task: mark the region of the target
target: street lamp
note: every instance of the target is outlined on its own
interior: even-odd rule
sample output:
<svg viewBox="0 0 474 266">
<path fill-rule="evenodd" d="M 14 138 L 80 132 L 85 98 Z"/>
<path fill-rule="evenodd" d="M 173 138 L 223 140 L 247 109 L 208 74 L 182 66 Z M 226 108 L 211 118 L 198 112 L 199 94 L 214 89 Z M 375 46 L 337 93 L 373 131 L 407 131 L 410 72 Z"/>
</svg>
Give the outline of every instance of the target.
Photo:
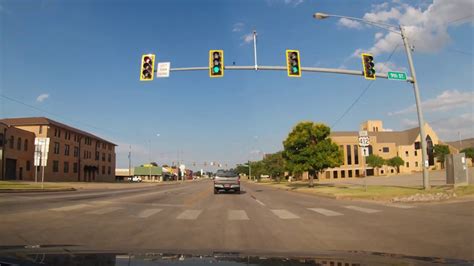
<svg viewBox="0 0 474 266">
<path fill-rule="evenodd" d="M 413 62 L 411 53 L 405 31 L 404 27 L 401 25 L 397 25 L 399 26 L 384 23 L 367 20 L 359 18 L 344 16 L 329 14 L 317 12 L 313 14 L 313 18 L 321 20 L 330 17 L 344 18 L 347 19 L 360 22 L 371 25 L 396 33 L 400 35 L 404 44 L 405 49 L 409 65 L 412 78 L 412 82 L 415 96 L 416 106 L 419 126 L 421 147 L 422 151 L 422 159 L 423 163 L 422 167 L 423 171 L 423 185 L 424 189 L 430 189 L 428 168 L 426 136 L 424 128 L 424 121 L 419 92 L 418 83 L 416 78 L 416 74 Z"/>
</svg>

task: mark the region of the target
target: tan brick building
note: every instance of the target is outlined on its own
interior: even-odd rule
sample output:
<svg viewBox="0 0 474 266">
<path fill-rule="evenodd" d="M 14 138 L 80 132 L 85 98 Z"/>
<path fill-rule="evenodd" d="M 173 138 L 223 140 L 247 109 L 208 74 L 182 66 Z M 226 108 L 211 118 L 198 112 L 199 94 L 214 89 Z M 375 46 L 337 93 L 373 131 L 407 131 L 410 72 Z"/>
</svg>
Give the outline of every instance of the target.
<svg viewBox="0 0 474 266">
<path fill-rule="evenodd" d="M 34 151 L 34 138 L 50 138 L 49 151 L 47 158 L 47 165 L 45 168 L 45 181 L 115 181 L 115 144 L 92 134 L 52 120 L 44 117 L 29 117 L 27 118 L 20 118 L 2 119 L 0 122 L 6 125 L 10 128 L 15 128 L 17 131 L 11 134 L 20 134 L 20 131 L 30 133 L 31 151 L 28 155 L 31 162 L 31 169 L 33 169 Z M 31 174 L 27 175 L 23 180 L 34 180 L 34 169 Z M 12 177 L 4 174 L 1 178 L 6 180 Z M 21 163 L 24 159 L 16 158 Z M 19 179 L 17 175 L 14 179 Z M 6 137 L 7 143 L 9 136 Z"/>
<path fill-rule="evenodd" d="M 408 173 L 418 171 L 422 171 L 422 158 L 419 131 L 418 127 L 402 131 L 386 131 L 383 127 L 382 121 L 376 120 L 370 120 L 360 124 L 360 130 L 367 130 L 370 138 L 369 154 L 375 154 L 380 156 L 385 159 L 389 159 L 393 157 L 398 156 L 404 160 L 405 164 L 399 168 L 400 173 Z M 337 179 L 358 177 L 362 175 L 363 171 L 363 160 L 361 150 L 358 146 L 358 131 L 338 132 L 331 132 L 331 139 L 339 145 L 344 154 L 344 164 L 339 167 L 327 169 L 320 177 L 322 179 Z M 428 159 L 430 168 L 440 168 L 440 164 L 436 160 L 433 154 L 433 149 L 434 145 L 442 143 L 439 139 L 437 135 L 429 125 L 425 123 L 425 131 L 427 135 Z M 367 175 L 379 175 L 396 174 L 398 170 L 391 167 L 384 166 L 376 171 L 370 167 L 366 167 Z"/>
</svg>

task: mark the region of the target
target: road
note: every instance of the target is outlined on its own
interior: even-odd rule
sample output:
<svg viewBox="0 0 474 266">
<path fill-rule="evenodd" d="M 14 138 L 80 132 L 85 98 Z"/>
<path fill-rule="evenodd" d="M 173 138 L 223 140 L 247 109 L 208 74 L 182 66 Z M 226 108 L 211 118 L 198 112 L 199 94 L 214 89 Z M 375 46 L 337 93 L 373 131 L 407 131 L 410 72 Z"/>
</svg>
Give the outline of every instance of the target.
<svg viewBox="0 0 474 266">
<path fill-rule="evenodd" d="M 324 251 L 361 251 L 382 252 L 416 256 L 430 256 L 474 260 L 474 205 L 472 201 L 465 201 L 437 204 L 403 205 L 329 199 L 279 190 L 252 183 L 243 183 L 243 193 L 239 195 L 233 194 L 213 194 L 211 181 L 205 180 L 181 184 L 163 186 L 109 190 L 84 190 L 72 192 L 0 194 L 0 246 L 23 245 L 78 245 L 90 249 L 103 250 L 107 249 L 136 250 L 152 249 L 173 252 L 203 253 L 214 252 L 237 252 L 251 254 L 277 254 L 310 255 Z"/>
</svg>

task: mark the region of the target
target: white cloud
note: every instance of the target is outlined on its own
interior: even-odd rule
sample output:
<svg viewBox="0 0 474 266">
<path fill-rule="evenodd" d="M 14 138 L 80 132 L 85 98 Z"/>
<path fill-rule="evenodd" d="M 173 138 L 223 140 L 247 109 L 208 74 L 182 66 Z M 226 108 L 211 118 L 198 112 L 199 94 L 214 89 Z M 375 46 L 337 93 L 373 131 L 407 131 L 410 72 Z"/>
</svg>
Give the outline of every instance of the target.
<svg viewBox="0 0 474 266">
<path fill-rule="evenodd" d="M 238 22 L 234 24 L 233 27 L 232 32 L 238 32 L 242 31 L 244 26 L 245 26 L 245 24 L 241 22 Z"/>
<path fill-rule="evenodd" d="M 464 113 L 464 114 L 435 122 L 431 125 L 437 133 L 441 139 L 446 141 L 453 140 L 457 140 L 459 132 L 463 138 L 474 137 L 474 115 L 471 113 Z"/>
<path fill-rule="evenodd" d="M 463 107 L 470 106 L 474 105 L 474 92 L 461 92 L 457 90 L 446 90 L 439 95 L 435 98 L 430 99 L 423 101 L 421 105 L 423 109 L 423 112 L 427 112 L 446 111 Z M 413 105 L 409 107 L 395 112 L 389 113 L 389 115 L 399 115 L 411 113 L 416 111 L 416 107 L 417 106 Z"/>
<path fill-rule="evenodd" d="M 378 40 L 384 36 L 384 33 L 380 32 L 377 32 L 374 37 L 376 41 Z"/>
<path fill-rule="evenodd" d="M 415 50 L 419 52 L 437 52 L 451 41 L 448 31 L 448 27 L 462 24 L 471 21 L 473 24 L 474 8 L 473 0 L 458 0 L 454 1 L 434 0 L 435 1 L 424 9 L 415 7 L 408 4 L 396 4 L 396 7 L 389 8 L 386 4 L 375 7 L 373 11 L 365 14 L 363 18 L 367 20 L 398 25 L 398 24 L 405 25 L 405 30 L 409 40 L 410 44 L 415 46 Z M 388 32 L 382 37 L 379 35 L 374 45 L 368 51 L 376 55 L 383 53 L 390 52 L 396 44 L 401 43 L 401 39 L 399 35 L 392 32 Z M 470 16 L 470 19 L 461 20 L 455 24 L 450 22 L 460 18 L 465 18 Z"/>
<path fill-rule="evenodd" d="M 405 118 L 400 121 L 403 128 L 412 128 L 416 126 L 418 126 L 418 122 L 416 120 L 408 119 Z"/>
<path fill-rule="evenodd" d="M 242 45 L 244 44 L 248 44 L 252 42 L 253 40 L 253 33 L 250 33 L 246 34 L 241 37 L 243 41 Z"/>
<path fill-rule="evenodd" d="M 360 29 L 362 28 L 362 24 L 356 21 L 345 18 L 340 18 L 338 22 L 338 25 L 349 28 L 356 29 Z"/>
<path fill-rule="evenodd" d="M 376 64 L 375 62 L 375 67 L 376 73 L 386 73 L 390 71 L 401 71 L 406 72 L 406 68 L 404 67 L 400 67 L 396 65 L 392 62 L 377 62 Z"/>
<path fill-rule="evenodd" d="M 288 5 L 298 6 L 299 5 L 305 1 L 303 0 L 284 0 L 284 3 Z"/>
<path fill-rule="evenodd" d="M 49 98 L 49 94 L 43 93 L 44 94 L 40 94 L 36 99 L 36 101 L 41 103 L 42 102 L 48 98 Z"/>
</svg>

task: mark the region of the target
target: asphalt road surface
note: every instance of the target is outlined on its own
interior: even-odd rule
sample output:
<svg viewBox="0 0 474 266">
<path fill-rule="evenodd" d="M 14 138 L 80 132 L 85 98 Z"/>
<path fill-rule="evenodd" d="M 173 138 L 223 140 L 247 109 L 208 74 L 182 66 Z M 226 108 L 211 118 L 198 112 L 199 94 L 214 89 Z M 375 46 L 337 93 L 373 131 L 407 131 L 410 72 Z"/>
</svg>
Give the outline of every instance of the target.
<svg viewBox="0 0 474 266">
<path fill-rule="evenodd" d="M 474 260 L 474 201 L 461 201 L 448 203 L 405 205 L 329 199 L 279 190 L 251 183 L 242 183 L 243 194 L 213 194 L 212 181 L 205 180 L 181 184 L 163 186 L 109 190 L 85 190 L 72 192 L 0 194 L 0 246 L 25 245 L 78 245 L 89 249 L 102 250 L 114 249 L 129 250 L 159 250 L 173 252 L 203 253 L 212 252 L 237 252 L 251 254 L 267 254 L 310 255 L 324 251 L 358 251 L 383 252 L 397 254 Z"/>
</svg>

